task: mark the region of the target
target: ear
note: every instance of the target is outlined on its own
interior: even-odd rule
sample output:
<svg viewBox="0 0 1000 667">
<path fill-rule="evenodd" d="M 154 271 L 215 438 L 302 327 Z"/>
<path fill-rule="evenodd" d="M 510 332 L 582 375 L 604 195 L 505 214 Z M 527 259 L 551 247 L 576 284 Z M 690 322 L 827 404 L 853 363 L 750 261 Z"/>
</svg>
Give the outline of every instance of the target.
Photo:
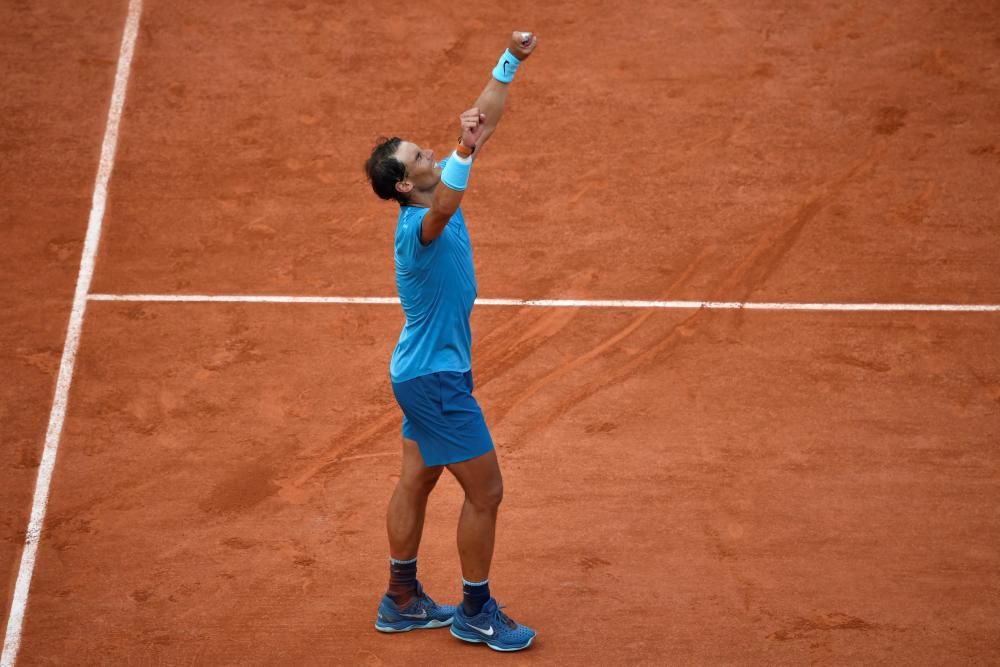
<svg viewBox="0 0 1000 667">
<path fill-rule="evenodd" d="M 409 193 L 413 188 L 413 183 L 407 180 L 402 181 L 398 181 L 395 185 L 395 189 L 399 192 L 404 193 Z"/>
</svg>

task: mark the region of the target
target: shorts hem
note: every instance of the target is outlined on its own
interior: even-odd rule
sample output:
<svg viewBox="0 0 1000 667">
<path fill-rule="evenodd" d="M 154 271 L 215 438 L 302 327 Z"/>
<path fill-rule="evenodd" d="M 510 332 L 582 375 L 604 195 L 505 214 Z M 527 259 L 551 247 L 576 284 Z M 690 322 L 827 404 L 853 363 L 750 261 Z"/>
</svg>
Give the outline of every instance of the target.
<svg viewBox="0 0 1000 667">
<path fill-rule="evenodd" d="M 415 440 L 421 453 L 421 456 L 424 461 L 425 466 L 431 467 L 444 466 L 460 463 L 477 458 L 494 450 L 495 448 L 492 444 L 481 451 L 477 453 L 467 452 L 455 452 L 453 455 L 440 460 L 436 460 L 432 462 L 428 461 L 425 456 L 419 440 Z"/>
</svg>

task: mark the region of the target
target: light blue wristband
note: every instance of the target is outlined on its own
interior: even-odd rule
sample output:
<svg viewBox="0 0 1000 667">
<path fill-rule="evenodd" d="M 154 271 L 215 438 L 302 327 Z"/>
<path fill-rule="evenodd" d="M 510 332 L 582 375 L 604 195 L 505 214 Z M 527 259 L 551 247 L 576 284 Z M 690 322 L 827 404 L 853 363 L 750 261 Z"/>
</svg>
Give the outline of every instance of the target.
<svg viewBox="0 0 1000 667">
<path fill-rule="evenodd" d="M 507 48 L 492 72 L 492 76 L 500 82 L 509 84 L 512 81 L 521 61 L 516 57 Z"/>
<path fill-rule="evenodd" d="M 471 170 L 472 162 L 471 157 L 467 158 L 463 158 L 454 151 L 447 161 L 441 175 L 441 182 L 450 189 L 458 191 L 464 191 L 467 187 Z"/>
</svg>

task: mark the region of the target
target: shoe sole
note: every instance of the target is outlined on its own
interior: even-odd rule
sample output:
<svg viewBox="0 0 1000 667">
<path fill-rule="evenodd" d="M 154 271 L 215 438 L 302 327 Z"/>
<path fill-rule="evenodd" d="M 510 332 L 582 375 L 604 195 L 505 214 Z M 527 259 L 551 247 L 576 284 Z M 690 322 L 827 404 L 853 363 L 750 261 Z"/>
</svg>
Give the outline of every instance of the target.
<svg viewBox="0 0 1000 667">
<path fill-rule="evenodd" d="M 452 618 L 446 621 L 432 620 L 424 624 L 417 624 L 411 625 L 401 628 L 396 628 L 389 626 L 383 626 L 376 622 L 374 628 L 382 633 L 395 633 L 406 632 L 417 629 L 430 629 L 451 626 Z"/>
<path fill-rule="evenodd" d="M 523 650 L 529 647 L 535 638 L 533 635 L 523 646 L 511 647 L 503 647 L 495 645 L 483 638 L 475 636 L 466 637 L 456 633 L 455 628 L 452 626 L 450 633 L 456 638 L 469 643 L 481 643 L 485 644 L 490 648 L 496 651 L 505 652 L 511 652 Z"/>
</svg>

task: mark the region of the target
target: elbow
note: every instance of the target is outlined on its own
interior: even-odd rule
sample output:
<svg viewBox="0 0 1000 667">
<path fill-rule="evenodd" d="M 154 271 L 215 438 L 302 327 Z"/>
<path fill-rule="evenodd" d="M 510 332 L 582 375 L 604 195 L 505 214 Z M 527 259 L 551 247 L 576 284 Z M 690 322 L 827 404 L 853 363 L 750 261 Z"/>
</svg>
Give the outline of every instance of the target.
<svg viewBox="0 0 1000 667">
<path fill-rule="evenodd" d="M 446 220 L 450 218 L 457 210 L 461 202 L 463 193 L 452 189 L 442 182 L 437 185 L 435 194 L 430 207 L 432 212 Z"/>
<path fill-rule="evenodd" d="M 459 206 L 458 203 L 433 201 L 429 211 L 437 218 L 447 220 L 451 218 L 457 210 Z"/>
</svg>

